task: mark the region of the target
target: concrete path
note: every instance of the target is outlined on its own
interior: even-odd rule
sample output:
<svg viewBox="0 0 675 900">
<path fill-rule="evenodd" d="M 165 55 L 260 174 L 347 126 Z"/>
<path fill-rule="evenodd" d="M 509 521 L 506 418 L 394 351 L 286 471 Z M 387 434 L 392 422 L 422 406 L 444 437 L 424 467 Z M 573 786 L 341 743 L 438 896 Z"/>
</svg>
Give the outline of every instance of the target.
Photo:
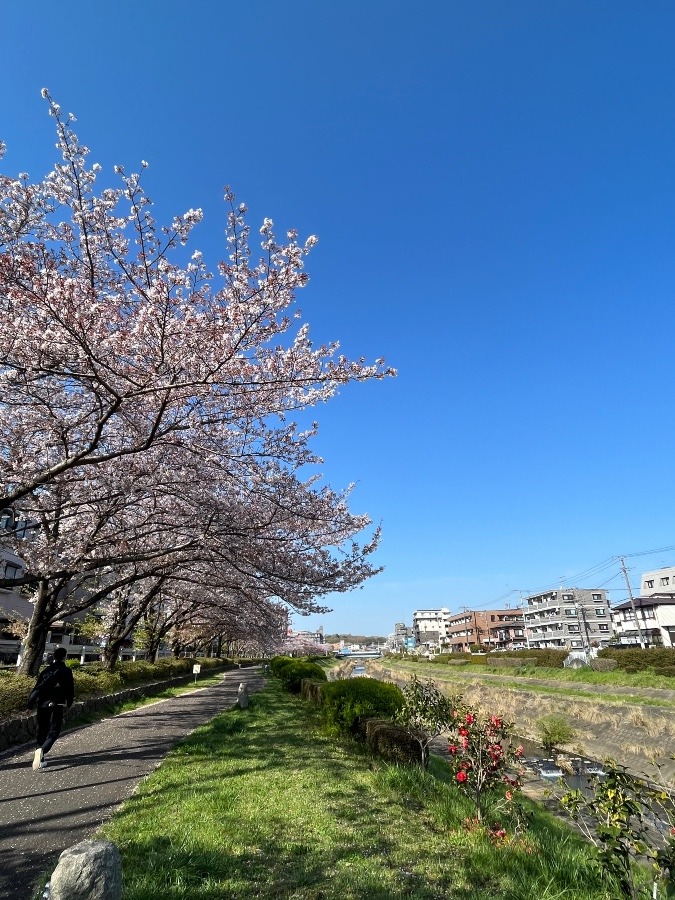
<svg viewBox="0 0 675 900">
<path fill-rule="evenodd" d="M 63 850 L 90 836 L 133 791 L 140 780 L 158 766 L 168 751 L 180 740 L 196 728 L 236 703 L 238 685 L 244 681 L 252 692 L 264 684 L 258 670 L 252 668 L 225 672 L 222 683 L 139 708 L 62 735 L 48 755 L 48 767 L 34 772 L 31 766 L 35 746 L 19 748 L 0 757 L 0 900 L 30 900 L 35 884 L 41 873 L 51 867 Z"/>
</svg>

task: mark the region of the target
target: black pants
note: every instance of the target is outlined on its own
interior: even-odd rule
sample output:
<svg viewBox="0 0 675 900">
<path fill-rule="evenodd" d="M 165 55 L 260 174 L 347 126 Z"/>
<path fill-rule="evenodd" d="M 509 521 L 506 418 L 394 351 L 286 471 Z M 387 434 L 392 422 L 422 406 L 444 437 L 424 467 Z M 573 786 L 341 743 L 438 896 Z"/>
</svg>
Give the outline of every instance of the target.
<svg viewBox="0 0 675 900">
<path fill-rule="evenodd" d="M 56 705 L 38 707 L 37 712 L 37 746 L 42 748 L 43 754 L 48 753 L 60 734 L 63 720 L 64 706 Z"/>
</svg>

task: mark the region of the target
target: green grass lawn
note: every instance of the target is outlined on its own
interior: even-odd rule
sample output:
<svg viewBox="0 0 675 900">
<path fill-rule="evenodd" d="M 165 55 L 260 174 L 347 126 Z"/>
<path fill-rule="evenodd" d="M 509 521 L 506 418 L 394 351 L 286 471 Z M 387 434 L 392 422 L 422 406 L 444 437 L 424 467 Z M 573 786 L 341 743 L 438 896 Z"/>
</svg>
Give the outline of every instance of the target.
<svg viewBox="0 0 675 900">
<path fill-rule="evenodd" d="M 481 664 L 454 667 L 442 664 L 404 660 L 387 660 L 382 663 L 391 670 L 418 674 L 422 678 L 430 678 L 438 681 L 471 683 L 482 677 L 492 681 L 498 681 L 506 687 L 521 688 L 535 693 L 552 694 L 559 693 L 568 696 L 589 697 L 589 687 L 598 686 L 603 688 L 602 701 L 611 702 L 641 704 L 649 706 L 673 708 L 675 704 L 671 699 L 638 694 L 611 694 L 611 687 L 631 688 L 638 690 L 642 688 L 653 688 L 675 692 L 675 679 L 646 673 L 629 674 L 622 671 L 598 672 L 588 669 L 577 670 L 531 667 L 516 671 L 503 668 L 494 668 Z M 559 682 L 561 687 L 532 683 L 528 679 Z M 575 689 L 574 684 L 588 686 Z"/>
<path fill-rule="evenodd" d="M 468 830 L 464 823 L 472 811 L 455 787 L 443 762 L 433 760 L 433 775 L 385 765 L 366 756 L 355 745 L 337 742 L 320 731 L 316 708 L 281 691 L 274 679 L 263 691 L 252 696 L 250 709 L 228 711 L 197 731 L 174 750 L 105 827 L 102 834 L 119 845 L 123 859 L 126 900 L 248 900 L 252 898 L 322 900 L 460 897 L 464 900 L 486 900 L 499 897 L 515 900 L 597 900 L 608 897 L 590 867 L 588 848 L 572 832 L 537 807 L 526 839 L 496 847 L 482 831 Z"/>
</svg>

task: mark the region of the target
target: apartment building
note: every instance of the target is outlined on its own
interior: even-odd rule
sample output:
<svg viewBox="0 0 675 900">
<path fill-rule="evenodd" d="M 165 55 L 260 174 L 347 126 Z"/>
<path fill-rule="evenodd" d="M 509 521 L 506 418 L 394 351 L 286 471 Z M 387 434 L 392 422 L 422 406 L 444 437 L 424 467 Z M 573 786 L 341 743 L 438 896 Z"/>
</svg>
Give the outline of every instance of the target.
<svg viewBox="0 0 675 900">
<path fill-rule="evenodd" d="M 516 609 L 505 609 L 481 611 L 466 609 L 459 613 L 449 616 L 446 625 L 446 634 L 445 649 L 455 652 L 469 652 L 472 645 L 477 645 L 486 651 L 515 649 L 525 644 L 524 622 L 522 613 Z"/>
<path fill-rule="evenodd" d="M 675 596 L 675 567 L 667 567 L 643 573 L 641 577 L 641 588 L 640 593 L 643 598 L 655 594 L 666 594 L 671 593 Z"/>
<path fill-rule="evenodd" d="M 527 607 L 524 612 L 528 646 L 534 649 L 552 648 L 574 650 L 586 650 L 607 645 L 613 635 L 613 625 L 606 592 L 601 589 L 562 588 L 558 590 L 545 592 L 527 597 Z"/>
<path fill-rule="evenodd" d="M 415 640 L 413 628 L 403 623 L 395 623 L 394 632 L 388 638 L 388 646 L 395 651 L 400 651 L 414 649 L 415 645 Z"/>
<path fill-rule="evenodd" d="M 447 636 L 446 622 L 451 613 L 446 607 L 438 609 L 423 609 L 417 610 L 413 613 L 412 626 L 413 635 L 417 647 L 422 647 L 428 650 L 434 650 L 443 645 Z"/>
</svg>

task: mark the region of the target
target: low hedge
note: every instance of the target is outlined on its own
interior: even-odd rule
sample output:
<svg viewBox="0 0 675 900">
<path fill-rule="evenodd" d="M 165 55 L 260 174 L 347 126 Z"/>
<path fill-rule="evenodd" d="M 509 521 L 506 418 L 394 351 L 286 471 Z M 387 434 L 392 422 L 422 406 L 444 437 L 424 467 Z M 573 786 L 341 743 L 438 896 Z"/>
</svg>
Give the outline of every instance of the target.
<svg viewBox="0 0 675 900">
<path fill-rule="evenodd" d="M 594 671 L 603 672 L 613 671 L 617 668 L 618 664 L 616 660 L 609 658 L 596 658 L 590 660 L 590 666 Z"/>
<path fill-rule="evenodd" d="M 660 667 L 654 668 L 654 674 L 664 677 L 675 677 L 675 666 L 664 666 Z"/>
<path fill-rule="evenodd" d="M 564 668 L 564 661 L 570 653 L 567 649 L 560 650 L 552 649 L 535 649 L 532 648 L 528 649 L 488 654 L 487 659 L 489 665 L 493 664 L 494 659 L 528 659 L 528 664 L 543 668 Z"/>
<path fill-rule="evenodd" d="M 271 673 L 276 677 L 279 677 L 279 671 L 285 664 L 289 662 L 293 662 L 293 658 L 288 656 L 278 656 L 272 658 L 269 664 Z"/>
<path fill-rule="evenodd" d="M 358 723 L 361 718 L 376 717 L 392 719 L 403 704 L 403 694 L 398 686 L 370 678 L 360 677 L 327 683 L 322 691 L 324 724 L 329 728 L 342 733 L 356 734 L 358 730 Z"/>
<path fill-rule="evenodd" d="M 517 658 L 502 655 L 498 656 L 492 657 L 488 660 L 488 666 L 496 668 L 512 668 L 535 667 L 537 664 L 537 659 L 533 657 L 519 657 Z"/>
<path fill-rule="evenodd" d="M 472 660 L 468 658 L 461 658 L 460 654 L 447 653 L 449 654 L 440 654 L 433 657 L 431 661 L 434 663 L 456 666 L 464 666 L 469 664 Z"/>
<path fill-rule="evenodd" d="M 73 674 L 76 700 L 84 700 L 88 698 L 114 693 L 126 686 L 164 680 L 192 673 L 193 664 L 199 663 L 203 672 L 208 669 L 223 668 L 229 660 L 214 658 L 182 659 L 165 658 L 153 664 L 142 661 L 119 663 L 114 671 L 110 672 L 100 663 L 85 664 L 74 669 Z M 3 672 L 3 676 L 0 680 L 0 718 L 4 718 L 26 709 L 28 697 L 35 683 L 35 677 Z"/>
<path fill-rule="evenodd" d="M 325 671 L 318 664 L 299 659 L 297 660 L 291 660 L 282 665 L 277 667 L 278 675 L 284 687 L 289 691 L 293 693 L 300 693 L 302 679 L 310 679 L 326 681 L 327 677 Z"/>
<path fill-rule="evenodd" d="M 648 672 L 671 667 L 675 667 L 675 648 L 637 648 L 623 649 L 608 647 L 599 651 L 598 658 L 616 660 L 619 669 L 628 672 Z"/>
</svg>

